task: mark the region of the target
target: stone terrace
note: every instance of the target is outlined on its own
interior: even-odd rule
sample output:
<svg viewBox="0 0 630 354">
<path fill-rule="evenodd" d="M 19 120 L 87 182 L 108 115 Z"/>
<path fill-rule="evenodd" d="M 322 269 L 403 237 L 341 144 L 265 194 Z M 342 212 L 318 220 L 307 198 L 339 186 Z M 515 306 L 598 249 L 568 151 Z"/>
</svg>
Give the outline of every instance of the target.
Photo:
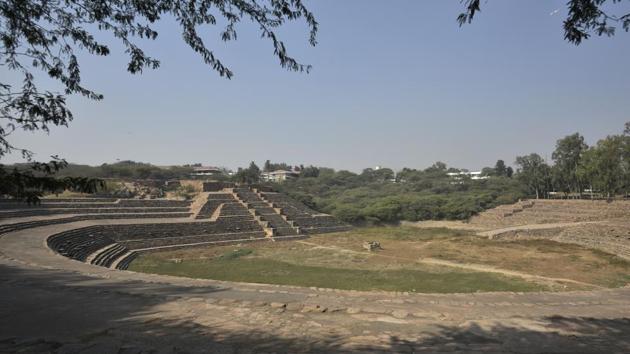
<svg viewBox="0 0 630 354">
<path fill-rule="evenodd" d="M 200 210 L 198 214 L 196 215 L 196 219 L 210 219 L 220 206 L 225 203 L 236 202 L 232 194 L 228 193 L 209 193 L 207 199 L 207 200 Z"/>
<path fill-rule="evenodd" d="M 260 221 L 268 222 L 269 226 L 274 229 L 274 235 L 283 236 L 288 236 L 300 234 L 300 229 L 291 225 L 282 215 L 272 208 L 270 204 L 262 199 L 257 193 L 247 188 L 238 188 L 233 190 L 238 199 L 242 201 L 248 208 L 252 210 L 254 215 L 257 216 Z"/>
<path fill-rule="evenodd" d="M 266 236 L 265 232 L 253 218 L 249 220 L 238 218 L 221 218 L 214 222 L 194 222 L 142 224 L 101 225 L 75 229 L 52 235 L 47 241 L 50 248 L 63 255 L 76 260 L 109 267 L 120 262 L 120 258 L 125 258 L 131 253 L 156 250 L 164 248 L 185 247 L 232 242 L 241 242 L 255 240 L 263 240 Z"/>
<path fill-rule="evenodd" d="M 289 198 L 282 199 L 283 208 L 265 199 L 257 191 L 244 187 L 203 194 L 199 200 L 202 204 L 195 217 L 191 218 L 191 201 L 114 199 L 94 198 L 43 199 L 41 204 L 32 206 L 5 200 L 0 201 L 0 217 L 10 222 L 0 222 L 0 235 L 30 228 L 101 219 L 105 224 L 68 230 L 52 235 L 47 241 L 48 246 L 56 252 L 74 260 L 110 268 L 125 269 L 139 253 L 165 249 L 254 241 L 269 239 L 289 239 L 303 237 L 301 230 L 311 233 L 345 230 L 347 226 L 339 223 L 330 216 L 316 213 L 300 203 Z M 161 219 L 178 218 L 178 222 L 127 222 L 139 218 Z M 283 212 L 284 208 L 292 211 L 295 219 Z M 114 220 L 122 220 L 113 224 L 106 224 Z M 281 195 L 273 194 L 278 200 Z"/>
<path fill-rule="evenodd" d="M 305 205 L 283 194 L 270 192 L 258 193 L 261 199 L 265 201 L 293 227 L 299 227 L 302 232 L 312 234 L 346 231 L 350 229 L 349 225 L 342 223 L 330 215 L 318 213 Z"/>
<path fill-rule="evenodd" d="M 122 199 L 70 198 L 72 199 L 42 199 L 41 203 L 36 205 L 30 205 L 7 200 L 0 201 L 0 220 L 19 217 L 56 215 L 63 214 L 81 215 L 110 214 L 130 214 L 138 215 L 145 214 L 161 214 L 162 217 L 182 217 L 182 213 L 189 213 L 191 202 L 187 201 L 168 200 L 164 199 L 148 200 Z"/>
<path fill-rule="evenodd" d="M 512 205 L 504 205 L 484 212 L 470 219 L 469 224 L 486 228 L 495 228 L 534 224 L 577 222 L 585 222 L 602 220 L 623 219 L 630 215 L 630 201 L 616 201 L 610 202 L 599 200 L 533 200 L 516 203 Z"/>
</svg>

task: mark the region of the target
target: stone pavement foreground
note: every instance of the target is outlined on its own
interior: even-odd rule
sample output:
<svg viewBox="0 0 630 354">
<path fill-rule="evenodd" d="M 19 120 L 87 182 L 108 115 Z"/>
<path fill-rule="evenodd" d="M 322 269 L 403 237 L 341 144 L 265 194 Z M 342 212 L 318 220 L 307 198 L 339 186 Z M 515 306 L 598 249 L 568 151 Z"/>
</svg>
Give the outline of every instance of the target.
<svg viewBox="0 0 630 354">
<path fill-rule="evenodd" d="M 566 293 L 486 293 L 442 295 L 348 291 L 212 281 L 116 271 L 71 260 L 54 253 L 45 246 L 47 236 L 60 231 L 107 222 L 100 220 L 42 227 L 6 234 L 0 237 L 0 353 L 22 352 L 35 353 L 223 353 L 374 352 L 595 353 L 630 353 L 630 288 Z"/>
</svg>

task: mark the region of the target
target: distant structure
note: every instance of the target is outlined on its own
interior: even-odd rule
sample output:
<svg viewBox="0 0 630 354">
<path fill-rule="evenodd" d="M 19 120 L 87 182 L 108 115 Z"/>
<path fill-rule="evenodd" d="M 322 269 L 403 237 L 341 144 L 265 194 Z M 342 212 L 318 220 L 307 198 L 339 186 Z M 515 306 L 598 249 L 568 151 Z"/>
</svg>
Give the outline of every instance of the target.
<svg viewBox="0 0 630 354">
<path fill-rule="evenodd" d="M 196 166 L 191 174 L 191 176 L 196 177 L 201 177 L 214 176 L 221 175 L 225 172 L 220 168 L 211 166 Z"/>
<path fill-rule="evenodd" d="M 490 177 L 488 176 L 484 176 L 481 171 L 461 171 L 459 172 L 448 172 L 447 175 L 452 178 L 458 180 L 460 180 L 464 177 L 468 177 L 473 180 L 480 180 L 487 179 Z"/>
<path fill-rule="evenodd" d="M 299 171 L 293 170 L 275 170 L 277 171 L 265 172 L 261 173 L 262 180 L 269 182 L 282 182 L 291 179 L 299 177 Z"/>
</svg>

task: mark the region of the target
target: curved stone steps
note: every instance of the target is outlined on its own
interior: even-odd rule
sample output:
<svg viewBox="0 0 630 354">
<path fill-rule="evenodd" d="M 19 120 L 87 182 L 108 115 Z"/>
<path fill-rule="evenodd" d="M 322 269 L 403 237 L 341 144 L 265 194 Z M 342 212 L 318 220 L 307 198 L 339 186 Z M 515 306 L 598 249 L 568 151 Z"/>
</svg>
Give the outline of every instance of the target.
<svg viewBox="0 0 630 354">
<path fill-rule="evenodd" d="M 110 264 L 109 268 L 121 270 L 126 270 L 134 259 L 138 256 L 138 253 L 134 251 L 129 251 L 121 256 L 115 260 Z"/>
<path fill-rule="evenodd" d="M 128 249 L 119 243 L 116 243 L 103 250 L 99 251 L 97 255 L 91 260 L 85 260 L 92 264 L 101 266 L 108 267 L 118 258 L 122 255 L 129 251 Z"/>
<path fill-rule="evenodd" d="M 7 224 L 0 224 L 0 235 L 10 232 L 31 228 L 66 223 L 89 220 L 112 219 L 153 219 L 176 218 L 188 218 L 192 214 L 185 212 L 187 213 L 157 213 L 135 214 L 98 214 L 78 215 L 60 218 L 15 223 Z"/>
<path fill-rule="evenodd" d="M 50 248 L 62 255 L 73 259 L 85 262 L 88 257 L 95 252 L 106 247 L 107 246 L 114 243 L 112 239 L 102 234 L 96 232 L 97 229 L 93 227 L 86 227 L 53 235 L 49 237 L 47 242 Z"/>
</svg>

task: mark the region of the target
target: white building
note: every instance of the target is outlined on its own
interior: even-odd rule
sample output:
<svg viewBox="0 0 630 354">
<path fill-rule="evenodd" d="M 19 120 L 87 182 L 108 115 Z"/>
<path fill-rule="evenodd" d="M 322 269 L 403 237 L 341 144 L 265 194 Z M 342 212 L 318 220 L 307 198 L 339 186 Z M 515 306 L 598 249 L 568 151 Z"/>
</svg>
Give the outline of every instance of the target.
<svg viewBox="0 0 630 354">
<path fill-rule="evenodd" d="M 281 182 L 290 179 L 296 178 L 299 176 L 299 172 L 290 170 L 275 170 L 277 171 L 268 172 L 264 172 L 260 175 L 264 181 L 273 182 Z"/>
<path fill-rule="evenodd" d="M 191 176 L 214 176 L 223 174 L 224 172 L 221 168 L 210 166 L 196 166 L 198 167 L 194 167 L 194 169 L 192 173 L 191 172 Z"/>
<path fill-rule="evenodd" d="M 452 178 L 456 179 L 460 179 L 463 177 L 468 177 L 473 180 L 481 180 L 489 178 L 489 176 L 483 176 L 481 171 L 472 171 L 474 172 L 466 171 L 461 171 L 459 172 L 448 172 L 447 175 Z"/>
</svg>

